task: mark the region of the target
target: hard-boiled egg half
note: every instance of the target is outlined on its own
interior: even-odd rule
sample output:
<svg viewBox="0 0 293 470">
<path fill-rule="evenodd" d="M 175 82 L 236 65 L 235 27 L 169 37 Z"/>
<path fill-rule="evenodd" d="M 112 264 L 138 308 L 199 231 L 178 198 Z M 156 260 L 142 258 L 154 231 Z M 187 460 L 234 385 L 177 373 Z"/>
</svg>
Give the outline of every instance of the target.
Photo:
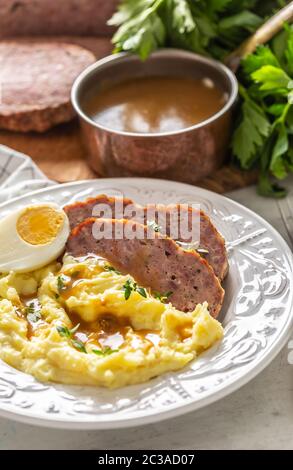
<svg viewBox="0 0 293 470">
<path fill-rule="evenodd" d="M 7 272 L 11 271 L 20 272 L 28 272 L 42 267 L 54 260 L 63 252 L 69 233 L 69 223 L 66 213 L 56 204 L 50 203 L 34 205 L 17 210 L 0 220 L 0 272 Z"/>
</svg>

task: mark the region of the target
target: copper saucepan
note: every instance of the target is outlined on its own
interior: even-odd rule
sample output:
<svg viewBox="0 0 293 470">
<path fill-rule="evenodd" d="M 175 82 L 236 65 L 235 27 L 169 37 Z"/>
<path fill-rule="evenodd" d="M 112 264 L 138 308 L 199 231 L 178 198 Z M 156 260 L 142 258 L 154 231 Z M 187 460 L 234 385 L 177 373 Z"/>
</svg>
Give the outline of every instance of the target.
<svg viewBox="0 0 293 470">
<path fill-rule="evenodd" d="M 88 68 L 77 78 L 72 90 L 72 103 L 80 118 L 89 155 L 89 162 L 91 166 L 100 176 L 149 176 L 194 183 L 222 165 L 227 151 L 231 129 L 232 108 L 237 96 L 238 86 L 234 74 L 225 66 L 218 62 L 186 51 L 173 49 L 161 49 L 151 55 L 147 61 L 143 62 L 136 56 L 123 53 L 106 57 Z M 97 90 L 101 87 L 109 86 L 127 79 L 143 76 L 191 76 L 195 78 L 210 78 L 227 96 L 226 102 L 220 111 L 204 121 L 191 127 L 174 132 L 150 134 L 145 134 L 119 131 L 104 127 L 96 122 L 87 115 L 83 105 L 93 89 Z"/>
</svg>

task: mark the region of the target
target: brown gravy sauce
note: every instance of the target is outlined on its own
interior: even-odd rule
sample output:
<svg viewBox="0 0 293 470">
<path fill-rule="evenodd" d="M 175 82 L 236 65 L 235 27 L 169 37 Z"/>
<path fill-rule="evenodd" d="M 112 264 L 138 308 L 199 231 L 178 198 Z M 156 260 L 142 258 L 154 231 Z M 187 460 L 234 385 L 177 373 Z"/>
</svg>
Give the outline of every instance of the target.
<svg viewBox="0 0 293 470">
<path fill-rule="evenodd" d="M 90 343 L 96 346 L 102 350 L 108 348 L 115 350 L 120 348 L 125 343 L 127 334 L 131 328 L 133 329 L 134 336 L 131 345 L 135 350 L 144 346 L 147 350 L 153 346 L 158 346 L 161 338 L 159 332 L 154 330 L 135 330 L 131 326 L 130 318 L 125 317 L 121 318 L 109 313 L 104 314 L 97 320 L 91 323 L 83 321 L 78 314 L 66 311 L 72 323 L 73 327 L 79 324 L 79 329 L 74 333 L 74 338 L 85 344 Z M 64 287 L 60 293 L 60 299 L 65 300 L 76 293 L 79 283 L 89 278 L 83 276 L 90 273 L 86 271 L 75 271 L 69 276 L 63 273 Z M 27 309 L 32 303 L 38 310 L 39 304 L 37 293 L 29 296 L 21 296 L 21 305 L 16 308 L 16 314 L 22 318 L 27 319 Z M 185 340 L 191 336 L 191 331 L 193 323 L 190 318 L 190 322 L 176 328 L 176 332 L 181 342 Z M 28 328 L 28 340 L 34 335 L 36 329 L 47 323 L 41 320 L 34 323 L 27 320 Z"/>
<path fill-rule="evenodd" d="M 99 348 L 103 350 L 104 348 L 119 349 L 125 342 L 128 331 L 132 328 L 130 319 L 118 317 L 110 313 L 103 314 L 99 319 L 91 323 L 85 322 L 76 314 L 66 311 L 73 325 L 79 324 L 79 328 L 73 336 L 84 344 L 89 343 L 96 345 Z M 71 296 L 77 294 L 79 284 L 91 277 L 91 273 L 86 266 L 85 269 L 73 272 L 70 276 L 63 274 L 64 286 L 60 293 L 61 299 L 66 300 Z M 142 342 L 146 348 L 159 345 L 160 337 L 158 331 L 148 330 L 133 330 L 135 337 L 132 342 L 133 347 L 140 347 Z"/>
<path fill-rule="evenodd" d="M 124 318 L 120 318 L 110 313 L 103 314 L 99 319 L 94 322 L 90 323 L 83 322 L 77 314 L 70 313 L 70 319 L 74 325 L 80 324 L 78 331 L 74 334 L 75 338 L 85 344 L 90 343 L 101 349 L 109 348 L 115 350 L 116 350 L 123 346 L 126 340 L 127 334 L 132 327 L 129 319 L 125 317 Z M 148 349 L 152 346 L 157 346 L 160 341 L 160 336 L 157 331 L 149 330 L 133 330 L 134 336 L 131 343 L 132 347 L 137 348 L 141 347 L 143 345 Z"/>
<path fill-rule="evenodd" d="M 176 332 L 178 336 L 182 342 L 191 337 L 192 333 L 193 322 L 191 318 L 187 323 L 183 325 L 177 326 L 176 331 Z"/>
<path fill-rule="evenodd" d="M 180 77 L 173 77 L 157 76 L 131 79 L 101 90 L 93 91 L 86 101 L 84 107 L 86 113 L 97 123 L 114 130 L 139 133 L 159 133 L 170 132 L 190 127 L 207 119 L 218 112 L 225 104 L 227 100 L 226 94 L 216 86 L 212 80 L 208 78 L 200 79 Z"/>
</svg>

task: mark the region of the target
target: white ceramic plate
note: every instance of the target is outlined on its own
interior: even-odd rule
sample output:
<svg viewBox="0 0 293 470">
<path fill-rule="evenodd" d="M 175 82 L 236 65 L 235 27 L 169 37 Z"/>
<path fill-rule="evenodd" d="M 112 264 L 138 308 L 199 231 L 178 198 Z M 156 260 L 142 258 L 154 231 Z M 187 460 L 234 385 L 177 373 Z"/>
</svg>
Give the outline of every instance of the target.
<svg viewBox="0 0 293 470">
<path fill-rule="evenodd" d="M 220 318 L 225 329 L 224 339 L 181 371 L 167 374 L 143 384 L 112 391 L 99 388 L 43 384 L 31 377 L 14 369 L 0 361 L 0 412 L 2 416 L 33 424 L 62 428 L 79 429 L 106 429 L 145 424 L 180 415 L 207 405 L 231 393 L 249 381 L 268 365 L 285 344 L 292 329 L 293 297 L 293 264 L 291 250 L 275 229 L 259 216 L 242 206 L 228 199 L 208 191 L 187 185 L 159 180 L 131 178 L 95 180 L 55 186 L 26 195 L 0 206 L 0 217 L 12 210 L 32 203 L 53 201 L 62 205 L 100 193 L 115 194 L 121 193 L 141 203 L 156 202 L 164 203 L 177 202 L 187 202 L 200 203 L 202 208 L 209 214 L 217 227 L 225 237 L 229 253 L 230 271 L 225 283 L 226 297 Z"/>
</svg>

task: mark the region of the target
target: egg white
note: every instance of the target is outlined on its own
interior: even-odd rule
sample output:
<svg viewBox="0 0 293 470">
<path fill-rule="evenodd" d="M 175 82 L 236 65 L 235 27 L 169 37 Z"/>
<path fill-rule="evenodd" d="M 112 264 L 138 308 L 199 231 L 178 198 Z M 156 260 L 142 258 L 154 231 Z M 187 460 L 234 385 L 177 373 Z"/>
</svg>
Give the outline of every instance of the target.
<svg viewBox="0 0 293 470">
<path fill-rule="evenodd" d="M 54 260 L 64 251 L 65 245 L 70 231 L 68 218 L 66 214 L 57 204 L 50 203 L 44 204 L 35 204 L 28 207 L 36 207 L 45 206 L 50 207 L 59 212 L 62 212 L 64 216 L 63 226 L 55 238 L 51 241 L 45 244 L 35 245 L 29 244 L 20 237 L 17 231 L 17 221 L 20 216 L 27 208 L 22 208 L 13 212 L 7 216 L 0 220 L 0 272 L 5 273 L 10 271 L 21 272 L 28 272 L 42 267 Z"/>
</svg>

